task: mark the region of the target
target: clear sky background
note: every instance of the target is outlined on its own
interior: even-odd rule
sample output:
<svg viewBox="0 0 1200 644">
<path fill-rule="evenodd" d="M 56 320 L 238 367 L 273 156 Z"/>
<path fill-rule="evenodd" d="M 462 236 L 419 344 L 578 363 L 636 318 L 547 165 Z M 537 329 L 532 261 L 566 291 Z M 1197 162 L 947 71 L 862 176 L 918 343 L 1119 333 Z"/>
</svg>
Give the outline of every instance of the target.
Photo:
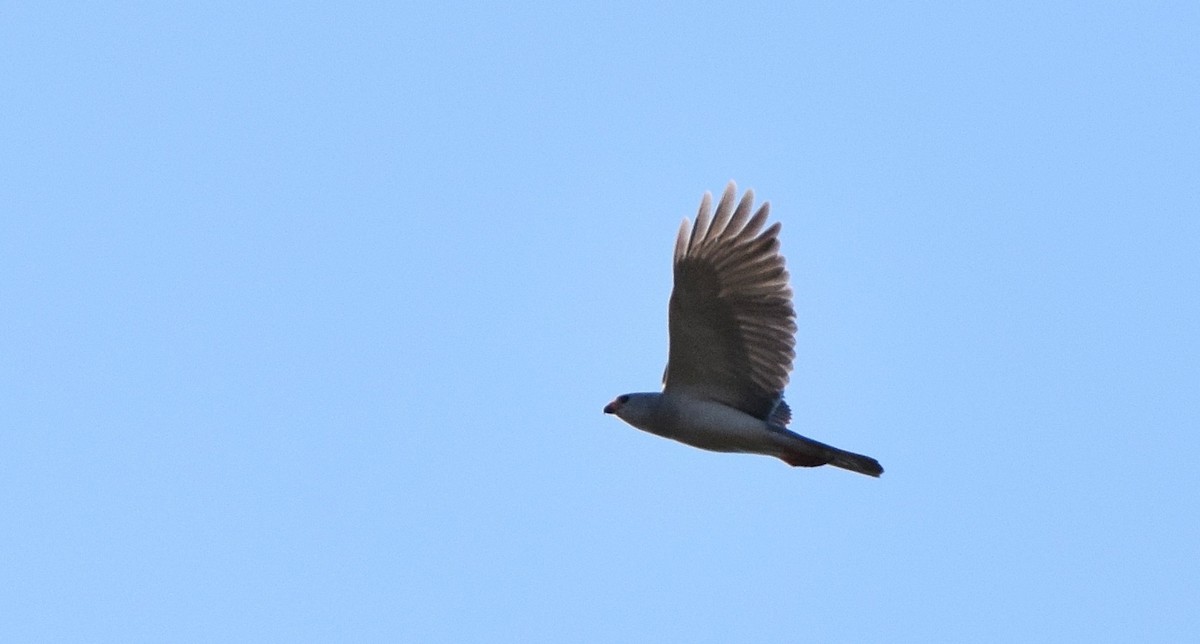
<svg viewBox="0 0 1200 644">
<path fill-rule="evenodd" d="M 0 641 L 924 642 L 1187 641 L 1200 629 L 1200 14 L 1195 3 L 536 4 L 142 3 L 6 3 L 0 19 Z M 769 457 L 711 454 L 641 433 L 600 411 L 618 393 L 656 389 L 665 361 L 671 249 L 679 221 L 732 178 L 773 204 L 797 299 L 797 360 L 788 394 L 798 432 L 879 458 L 888 471 L 878 480 L 830 468 L 793 469 Z"/>
</svg>

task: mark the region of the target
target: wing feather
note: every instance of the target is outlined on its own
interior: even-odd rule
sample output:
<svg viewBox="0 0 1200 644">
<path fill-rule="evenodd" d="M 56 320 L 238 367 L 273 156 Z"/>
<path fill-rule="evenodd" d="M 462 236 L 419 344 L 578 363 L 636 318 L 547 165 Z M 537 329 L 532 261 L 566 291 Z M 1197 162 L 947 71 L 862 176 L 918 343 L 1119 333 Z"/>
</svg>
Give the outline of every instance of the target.
<svg viewBox="0 0 1200 644">
<path fill-rule="evenodd" d="M 729 182 L 713 215 L 711 194 L 705 193 L 693 226 L 685 218 L 678 232 L 674 256 L 674 285 L 669 308 L 670 344 L 669 360 L 664 379 L 665 391 L 683 391 L 732 406 L 764 419 L 784 417 L 781 396 L 788 379 L 794 357 L 795 320 L 788 273 L 779 250 L 779 222 L 765 228 L 770 208 L 766 203 L 753 212 L 753 192 L 747 190 L 735 208 L 736 184 Z"/>
</svg>

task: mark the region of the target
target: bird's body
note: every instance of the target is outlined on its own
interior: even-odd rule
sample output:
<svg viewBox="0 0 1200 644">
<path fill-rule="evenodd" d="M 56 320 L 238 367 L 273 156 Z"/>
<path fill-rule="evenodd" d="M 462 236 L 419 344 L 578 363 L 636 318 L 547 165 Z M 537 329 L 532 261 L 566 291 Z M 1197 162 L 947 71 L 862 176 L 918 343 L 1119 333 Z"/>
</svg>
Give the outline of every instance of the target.
<svg viewBox="0 0 1200 644">
<path fill-rule="evenodd" d="M 646 417 L 622 418 L 639 429 L 709 451 L 760 453 L 771 448 L 775 438 L 766 422 L 722 403 L 665 392 L 659 393 L 642 394 L 650 412 Z"/>
<path fill-rule="evenodd" d="M 769 212 L 766 203 L 750 218 L 753 195 L 748 191 L 734 210 L 735 185 L 730 182 L 713 217 L 710 213 L 711 196 L 706 193 L 694 226 L 683 220 L 675 248 L 675 284 L 670 303 L 670 353 L 662 393 L 624 394 L 603 408 L 639 429 L 706 450 L 772 455 L 794 466 L 831 465 L 877 477 L 884 471 L 877 461 L 803 437 L 786 428 L 791 413 L 782 396 L 792 364 L 795 326 L 787 271 L 778 249 L 778 223 L 760 232 Z"/>
</svg>

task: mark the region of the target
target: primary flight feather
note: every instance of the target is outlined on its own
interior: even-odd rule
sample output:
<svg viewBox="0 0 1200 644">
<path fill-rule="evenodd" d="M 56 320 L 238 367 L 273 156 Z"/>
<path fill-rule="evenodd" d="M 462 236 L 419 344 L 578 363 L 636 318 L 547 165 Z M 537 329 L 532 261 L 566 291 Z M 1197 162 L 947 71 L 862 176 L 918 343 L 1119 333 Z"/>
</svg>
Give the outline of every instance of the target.
<svg viewBox="0 0 1200 644">
<path fill-rule="evenodd" d="M 784 258 L 779 254 L 779 222 L 766 227 L 769 203 L 753 212 L 753 192 L 747 190 L 735 207 L 736 185 L 730 181 L 713 215 L 710 194 L 704 195 L 694 224 L 684 219 L 679 230 L 674 251 L 674 286 L 669 305 L 670 352 L 661 393 L 622 394 L 603 408 L 636 428 L 706 450 L 763 454 L 777 457 L 791 465 L 813 467 L 827 464 L 876 477 L 884 471 L 875 459 L 846 451 L 807 438 L 786 429 L 791 413 L 782 396 L 794 359 L 795 316 Z"/>
</svg>

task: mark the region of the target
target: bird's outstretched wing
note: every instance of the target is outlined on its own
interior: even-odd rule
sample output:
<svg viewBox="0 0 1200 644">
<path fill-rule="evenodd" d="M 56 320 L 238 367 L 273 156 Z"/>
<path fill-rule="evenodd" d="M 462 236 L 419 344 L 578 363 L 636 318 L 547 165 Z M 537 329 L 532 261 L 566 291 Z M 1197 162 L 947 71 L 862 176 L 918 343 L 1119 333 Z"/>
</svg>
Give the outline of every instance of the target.
<svg viewBox="0 0 1200 644">
<path fill-rule="evenodd" d="M 682 392 L 729 405 L 766 420 L 776 408 L 788 379 L 794 356 L 795 325 L 791 291 L 783 257 L 779 253 L 779 222 L 763 230 L 770 208 L 765 202 L 752 216 L 753 192 L 748 190 L 735 208 L 736 185 L 730 181 L 713 216 L 711 212 L 711 194 L 705 194 L 693 226 L 685 218 L 679 230 L 674 255 L 674 285 L 669 308 L 670 357 L 664 378 L 664 390 Z"/>
</svg>

